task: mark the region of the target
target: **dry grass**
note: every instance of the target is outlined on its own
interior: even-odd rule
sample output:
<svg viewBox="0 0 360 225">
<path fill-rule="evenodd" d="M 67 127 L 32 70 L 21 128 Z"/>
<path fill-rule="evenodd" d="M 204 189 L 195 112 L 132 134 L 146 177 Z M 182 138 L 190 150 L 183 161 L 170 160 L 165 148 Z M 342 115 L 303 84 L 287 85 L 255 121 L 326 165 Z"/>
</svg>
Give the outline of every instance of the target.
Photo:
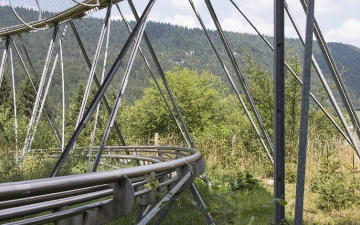
<svg viewBox="0 0 360 225">
<path fill-rule="evenodd" d="M 335 209 L 328 211 L 320 210 L 317 206 L 317 202 L 319 195 L 311 190 L 312 182 L 315 179 L 320 175 L 318 171 L 320 170 L 320 162 L 326 155 L 326 150 L 331 151 L 335 151 L 331 157 L 334 157 L 340 161 L 342 166 L 341 170 L 347 179 L 352 179 L 353 174 L 349 171 L 349 167 L 360 167 L 360 162 L 353 148 L 347 144 L 333 141 L 324 144 L 322 149 L 320 150 L 313 143 L 315 142 L 309 142 L 307 161 L 305 193 L 304 206 L 304 224 L 334 224 L 341 225 L 350 224 L 348 225 L 356 224 L 360 224 L 360 217 L 359 213 L 360 209 L 358 206 L 353 206 L 346 208 Z M 286 210 L 287 218 L 294 218 L 295 204 L 296 182 L 292 183 L 286 183 L 286 199 L 288 203 Z M 273 192 L 273 187 L 267 186 L 268 191 Z M 360 178 L 358 173 L 356 179 Z M 262 181 L 266 184 L 267 180 Z"/>
</svg>

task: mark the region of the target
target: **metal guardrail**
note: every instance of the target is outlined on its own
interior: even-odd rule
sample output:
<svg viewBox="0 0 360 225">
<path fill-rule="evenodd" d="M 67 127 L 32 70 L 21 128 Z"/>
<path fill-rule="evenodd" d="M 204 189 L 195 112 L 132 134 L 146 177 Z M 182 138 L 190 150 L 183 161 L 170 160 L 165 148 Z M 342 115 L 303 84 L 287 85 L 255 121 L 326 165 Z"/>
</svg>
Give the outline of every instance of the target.
<svg viewBox="0 0 360 225">
<path fill-rule="evenodd" d="M 108 6 L 109 1 L 105 0 L 100 0 L 100 6 L 97 7 L 91 6 L 98 1 L 96 0 L 90 0 L 83 2 L 86 4 L 79 4 L 55 15 L 51 17 L 32 22 L 28 23 L 31 27 L 38 29 L 44 28 L 48 28 L 61 23 L 68 21 L 72 19 L 77 19 L 86 16 L 89 10 L 94 10 L 98 11 Z M 0 29 L 0 37 L 3 38 L 14 35 L 32 31 L 30 27 L 23 24 L 17 25 Z M 113 0 L 113 4 L 123 1 L 124 0 Z"/>
<path fill-rule="evenodd" d="M 205 162 L 196 149 L 180 147 L 150 146 L 117 146 L 111 147 L 112 155 L 103 155 L 108 158 L 136 160 L 138 165 L 145 161 L 151 164 L 107 171 L 25 181 L 0 184 L 0 221 L 6 221 L 39 213 L 48 213 L 33 218 L 17 220 L 11 224 L 40 224 L 67 219 L 65 223 L 101 224 L 130 213 L 135 202 L 145 206 L 159 201 L 169 193 L 175 193 L 185 188 L 190 188 L 194 177 L 198 176 L 205 171 Z M 133 152 L 140 155 L 121 155 L 120 152 Z M 151 182 L 156 185 L 156 190 L 145 186 Z M 184 182 L 177 190 L 173 190 L 179 182 Z M 104 201 L 104 197 L 113 197 Z M 163 194 L 156 196 L 156 192 Z M 69 210 L 69 206 L 75 206 Z M 88 201 L 98 201 L 93 203 Z"/>
</svg>

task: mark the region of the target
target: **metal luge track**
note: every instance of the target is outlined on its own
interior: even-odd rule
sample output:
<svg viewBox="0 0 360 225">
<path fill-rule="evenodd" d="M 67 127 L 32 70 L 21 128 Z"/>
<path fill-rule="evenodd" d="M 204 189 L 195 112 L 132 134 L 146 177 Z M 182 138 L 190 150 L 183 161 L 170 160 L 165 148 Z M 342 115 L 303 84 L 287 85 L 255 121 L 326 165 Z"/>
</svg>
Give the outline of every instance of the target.
<svg viewBox="0 0 360 225">
<path fill-rule="evenodd" d="M 205 163 L 199 152 L 195 149 L 182 147 L 147 146 L 115 146 L 107 149 L 106 159 L 112 158 L 116 160 L 131 160 L 133 164 L 142 165 L 108 171 L 34 180 L 0 184 L 0 222 L 51 210 L 56 210 L 52 213 L 15 222 L 20 224 L 46 223 L 66 218 L 70 221 L 76 221 L 87 224 L 95 224 L 89 221 L 89 214 L 100 218 L 96 224 L 100 224 L 130 213 L 135 202 L 141 205 L 148 206 L 168 195 L 175 194 L 182 189 L 191 187 L 193 178 L 205 172 Z M 76 205 L 70 209 L 55 211 L 60 207 Z M 155 184 L 157 188 L 143 187 L 152 182 Z M 86 203 L 100 198 L 98 203 Z M 119 209 L 114 211 L 115 204 L 120 204 Z M 108 196 L 113 196 L 105 201 L 101 199 Z M 104 213 L 109 217 L 101 217 Z M 124 152 L 131 152 L 130 156 Z"/>
<path fill-rule="evenodd" d="M 105 0 L 99 0 L 100 6 L 95 7 L 91 5 L 82 5 L 78 4 L 73 7 L 68 9 L 49 18 L 44 19 L 28 23 L 33 27 L 37 29 L 47 29 L 57 24 L 60 24 L 74 19 L 78 19 L 88 15 L 89 10 L 100 10 L 104 8 L 108 7 L 109 1 Z M 33 29 L 23 24 L 13 26 L 0 29 L 0 37 L 3 38 L 17 34 L 20 34 L 32 31 Z M 84 2 L 87 4 L 94 4 L 98 0 L 89 0 Z M 112 3 L 118 3 L 124 0 L 116 0 Z"/>
</svg>

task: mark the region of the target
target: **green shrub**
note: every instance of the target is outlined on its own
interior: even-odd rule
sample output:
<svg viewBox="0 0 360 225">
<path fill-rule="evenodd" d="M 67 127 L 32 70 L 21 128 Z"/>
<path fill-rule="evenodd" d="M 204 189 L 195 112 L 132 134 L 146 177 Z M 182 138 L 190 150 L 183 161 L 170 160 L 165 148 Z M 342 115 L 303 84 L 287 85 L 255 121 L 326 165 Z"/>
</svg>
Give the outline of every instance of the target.
<svg viewBox="0 0 360 225">
<path fill-rule="evenodd" d="M 319 174 L 313 181 L 312 190 L 319 194 L 316 205 L 320 209 L 325 210 L 329 210 L 343 208 L 353 204 L 351 190 L 349 190 L 349 185 L 347 181 L 347 177 L 345 175 L 341 170 L 341 165 L 339 160 L 334 160 L 333 157 L 326 157 L 321 163 L 320 167 Z"/>
<path fill-rule="evenodd" d="M 240 172 L 236 172 L 235 175 L 225 175 L 223 179 L 224 184 L 226 185 L 228 190 L 232 191 L 243 190 L 252 190 L 260 187 L 259 182 L 257 179 L 253 178 L 253 174 L 252 176 L 249 171 L 238 171 Z"/>
</svg>

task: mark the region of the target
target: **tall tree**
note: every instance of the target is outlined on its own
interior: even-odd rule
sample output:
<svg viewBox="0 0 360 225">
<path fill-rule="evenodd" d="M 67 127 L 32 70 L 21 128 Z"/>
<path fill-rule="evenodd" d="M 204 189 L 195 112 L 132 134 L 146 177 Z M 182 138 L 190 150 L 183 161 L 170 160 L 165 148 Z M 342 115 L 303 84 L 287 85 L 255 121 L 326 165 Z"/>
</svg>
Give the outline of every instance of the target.
<svg viewBox="0 0 360 225">
<path fill-rule="evenodd" d="M 243 114 L 238 106 L 240 104 L 234 104 L 233 98 L 230 94 L 228 89 L 219 77 L 205 71 L 200 74 L 195 70 L 175 68 L 174 70 L 166 73 L 166 77 L 170 87 L 181 111 L 184 119 L 192 135 L 197 137 L 204 136 L 208 137 L 229 138 L 244 126 L 243 118 Z M 131 136 L 135 136 L 139 138 L 148 139 L 152 137 L 156 132 L 164 135 L 173 134 L 180 134 L 165 103 L 158 89 L 153 81 L 151 81 L 152 86 L 146 89 L 142 98 L 136 101 L 130 107 L 126 107 L 120 117 L 125 130 L 129 132 Z M 241 120 L 240 124 L 236 123 Z"/>
<path fill-rule="evenodd" d="M 20 84 L 18 93 L 18 102 L 19 114 L 28 118 L 30 118 L 32 113 L 33 108 L 36 97 L 36 93 L 31 83 L 30 79 L 27 78 Z"/>
<path fill-rule="evenodd" d="M 3 77 L 3 78 L 0 89 L 0 107 L 7 108 L 11 108 L 12 101 L 11 100 L 11 90 L 12 90 L 10 81 L 9 80 L 5 74 Z"/>
</svg>

